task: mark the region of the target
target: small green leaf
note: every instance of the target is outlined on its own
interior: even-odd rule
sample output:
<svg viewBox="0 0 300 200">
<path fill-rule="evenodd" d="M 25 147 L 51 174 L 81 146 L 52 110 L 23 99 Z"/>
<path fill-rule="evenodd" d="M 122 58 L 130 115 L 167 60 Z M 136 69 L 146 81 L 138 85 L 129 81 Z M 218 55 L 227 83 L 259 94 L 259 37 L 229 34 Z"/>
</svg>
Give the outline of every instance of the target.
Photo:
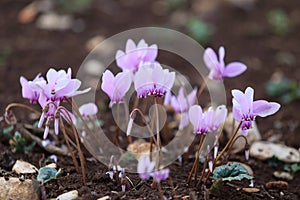
<svg viewBox="0 0 300 200">
<path fill-rule="evenodd" d="M 11 134 L 12 130 L 13 132 L 14 127 L 15 126 L 11 125 L 2 129 L 4 130 L 2 132 L 5 138 L 6 137 L 8 139 L 12 139 L 13 137 Z"/>
<path fill-rule="evenodd" d="M 245 178 L 248 179 L 252 179 L 253 177 L 249 175 L 248 171 L 241 165 L 237 163 L 233 163 L 231 164 L 223 165 L 215 168 L 214 172 L 213 173 L 213 178 L 217 179 L 221 178 L 223 180 L 221 181 L 226 181 L 241 180 Z"/>
<path fill-rule="evenodd" d="M 38 172 L 37 180 L 41 182 L 43 181 L 45 183 L 53 179 L 55 179 L 60 175 L 61 171 L 61 170 L 58 171 L 54 168 L 46 167 L 42 167 L 44 168 L 40 168 Z"/>
<path fill-rule="evenodd" d="M 209 190 L 210 194 L 216 195 L 216 196 L 220 195 L 222 187 L 223 187 L 223 182 L 221 177 L 220 179 L 218 179 L 215 181 L 213 183 Z"/>
</svg>

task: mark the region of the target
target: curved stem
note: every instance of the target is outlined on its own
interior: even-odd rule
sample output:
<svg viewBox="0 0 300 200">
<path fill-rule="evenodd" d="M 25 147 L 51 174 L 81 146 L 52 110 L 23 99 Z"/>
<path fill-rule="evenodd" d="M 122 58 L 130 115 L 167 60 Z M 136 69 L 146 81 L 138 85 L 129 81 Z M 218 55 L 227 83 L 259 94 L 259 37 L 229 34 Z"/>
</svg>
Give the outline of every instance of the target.
<svg viewBox="0 0 300 200">
<path fill-rule="evenodd" d="M 20 103 L 12 103 L 8 105 L 5 109 L 6 113 L 7 112 L 11 109 L 15 107 L 25 108 L 26 109 L 37 114 L 37 115 L 41 115 L 41 112 L 38 111 L 24 104 Z"/>
<path fill-rule="evenodd" d="M 242 123 L 242 121 L 241 121 L 235 131 L 232 135 L 229 141 L 228 141 L 226 145 L 218 155 L 216 159 L 215 158 L 215 163 L 217 163 L 217 162 L 222 156 L 225 152 L 231 145 L 233 143 L 234 139 L 237 134 Z"/>
</svg>

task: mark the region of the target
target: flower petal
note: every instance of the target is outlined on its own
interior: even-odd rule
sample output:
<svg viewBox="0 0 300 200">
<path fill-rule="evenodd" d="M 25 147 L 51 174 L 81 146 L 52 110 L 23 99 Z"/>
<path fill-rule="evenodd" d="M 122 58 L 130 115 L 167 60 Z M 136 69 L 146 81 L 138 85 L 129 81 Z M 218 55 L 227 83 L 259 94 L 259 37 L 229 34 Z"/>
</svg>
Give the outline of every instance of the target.
<svg viewBox="0 0 300 200">
<path fill-rule="evenodd" d="M 240 62 L 232 62 L 227 65 L 226 66 L 223 73 L 223 77 L 234 77 L 241 74 L 242 73 L 247 69 L 246 65 Z"/>
<path fill-rule="evenodd" d="M 204 62 L 208 68 L 212 70 L 216 68 L 216 66 L 219 62 L 216 54 L 213 49 L 209 48 L 207 48 L 204 53 L 203 58 Z"/>
<path fill-rule="evenodd" d="M 258 100 L 253 102 L 253 114 L 261 117 L 265 117 L 269 115 L 271 115 L 275 113 L 279 110 L 280 106 L 280 104 L 273 102 L 268 102 L 264 100 Z"/>
<path fill-rule="evenodd" d="M 194 128 L 194 130 L 196 130 L 200 127 L 197 126 L 204 120 L 202 120 L 203 114 L 201 106 L 197 105 L 192 105 L 194 106 L 190 107 L 188 114 L 190 122 L 193 124 Z"/>
<path fill-rule="evenodd" d="M 136 49 L 136 45 L 134 41 L 132 39 L 128 39 L 126 43 L 126 51 L 125 49 L 126 53 L 127 53 L 135 49 Z"/>
</svg>

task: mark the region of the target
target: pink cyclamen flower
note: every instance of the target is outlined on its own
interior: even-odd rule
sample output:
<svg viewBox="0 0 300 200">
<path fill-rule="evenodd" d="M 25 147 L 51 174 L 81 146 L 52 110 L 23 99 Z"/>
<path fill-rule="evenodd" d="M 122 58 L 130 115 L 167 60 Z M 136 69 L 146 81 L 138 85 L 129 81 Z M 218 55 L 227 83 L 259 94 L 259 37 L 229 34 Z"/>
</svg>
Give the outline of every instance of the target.
<svg viewBox="0 0 300 200">
<path fill-rule="evenodd" d="M 44 79 L 45 78 L 41 77 L 41 74 L 38 74 L 34 79 L 33 81 L 29 81 L 25 78 L 22 76 L 20 77 L 20 81 L 22 88 L 22 97 L 25 98 L 29 99 L 30 103 L 37 103 L 40 95 L 40 92 L 35 90 L 29 85 L 32 83 L 34 84 L 39 81 L 43 81 Z"/>
<path fill-rule="evenodd" d="M 241 74 L 242 73 L 247 69 L 246 65 L 240 62 L 232 62 L 228 64 L 225 66 L 224 58 L 225 56 L 225 50 L 223 46 L 222 45 L 219 49 L 219 59 L 213 49 L 209 48 L 206 49 L 203 56 L 204 62 L 210 71 L 209 76 L 210 79 L 215 80 L 223 80 L 224 77 L 234 77 Z"/>
<path fill-rule="evenodd" d="M 159 183 L 163 180 L 166 180 L 167 179 L 169 175 L 169 171 L 171 171 L 167 168 L 165 169 L 164 169 L 157 171 L 153 172 L 152 177 L 153 175 L 153 180 L 154 178 L 155 182 Z"/>
<path fill-rule="evenodd" d="M 35 90 L 40 92 L 40 97 L 43 96 L 48 101 L 64 101 L 65 96 L 66 97 L 71 97 L 88 92 L 91 89 L 89 88 L 85 90 L 81 91 L 78 90 L 81 84 L 81 81 L 77 79 L 72 79 L 71 76 L 71 68 L 69 68 L 67 72 L 65 70 L 61 70 L 57 71 L 55 69 L 51 68 L 47 72 L 46 76 L 46 80 L 42 80 L 34 82 L 35 83 L 30 83 L 30 86 Z"/>
<path fill-rule="evenodd" d="M 118 50 L 115 57 L 116 57 L 116 62 L 117 64 L 123 71 L 128 70 L 133 71 L 133 72 L 137 71 L 141 62 L 154 62 L 157 56 L 158 52 L 158 48 L 156 44 L 154 44 L 150 46 L 146 43 L 144 39 L 140 40 L 137 45 L 136 45 L 132 39 L 128 39 L 126 43 L 126 48 L 125 52 Z"/>
<path fill-rule="evenodd" d="M 61 115 L 66 118 L 74 122 L 75 116 L 74 118 L 73 114 L 65 110 L 57 111 L 57 109 L 60 105 L 61 102 L 65 101 L 65 98 L 73 97 L 73 96 L 88 92 L 91 88 L 81 91 L 78 90 L 82 82 L 77 79 L 71 79 L 71 70 L 69 67 L 68 71 L 62 70 L 57 71 L 51 67 L 46 74 L 46 80 L 40 77 L 36 80 L 28 82 L 28 86 L 32 89 L 32 91 L 38 93 L 38 101 L 43 110 L 43 111 L 38 124 L 38 127 L 42 127 L 44 121 L 46 118 L 46 125 L 44 133 L 44 139 L 48 136 L 50 121 L 54 120 L 54 129 L 56 134 L 58 134 L 59 127 L 58 122 L 59 124 L 59 116 Z M 26 81 L 21 77 L 21 82 L 27 86 Z"/>
<path fill-rule="evenodd" d="M 106 70 L 103 74 L 102 79 L 101 89 L 111 98 L 110 107 L 115 103 L 120 103 L 127 92 L 130 88 L 132 81 L 132 74 L 130 71 L 126 71 L 118 73 L 115 77 L 110 70 Z"/>
<path fill-rule="evenodd" d="M 181 130 L 189 124 L 189 122 L 188 111 L 191 106 L 194 105 L 197 98 L 196 96 L 197 94 L 197 88 L 196 88 L 186 96 L 184 87 L 181 87 L 179 90 L 177 98 L 176 96 L 172 96 L 171 99 L 171 104 L 173 108 L 176 113 L 181 113 L 181 120 L 179 126 L 179 130 Z"/>
<path fill-rule="evenodd" d="M 140 158 L 138 162 L 137 168 L 137 172 L 138 172 L 141 179 L 146 180 L 150 178 L 152 174 L 152 172 L 155 166 L 155 162 L 152 161 L 151 163 L 150 158 L 148 155 L 146 155 L 141 157 Z"/>
<path fill-rule="evenodd" d="M 227 116 L 228 111 L 225 105 L 219 105 L 214 111 L 213 107 L 209 107 L 207 111 L 205 113 L 205 124 L 207 125 L 208 129 L 209 133 L 210 132 L 216 131 L 219 127 L 225 120 Z"/>
<path fill-rule="evenodd" d="M 155 97 L 160 97 L 164 96 L 166 92 L 170 91 L 174 83 L 175 79 L 175 72 L 171 72 L 167 69 L 163 69 L 159 63 L 155 62 L 156 63 L 143 63 L 140 67 L 138 71 L 136 73 L 134 77 L 134 85 L 137 92 L 137 96 L 140 98 L 144 98 L 148 95 L 157 96 Z"/>
<path fill-rule="evenodd" d="M 203 134 L 203 135 L 207 134 L 208 130 L 209 130 L 207 124 L 205 122 L 205 115 L 202 110 L 201 106 L 197 105 L 194 105 L 190 107 L 189 112 L 188 111 L 190 121 L 192 124 L 194 128 L 194 133 L 199 134 Z"/>
<path fill-rule="evenodd" d="M 85 117 L 89 116 L 90 115 L 96 115 L 98 111 L 98 109 L 95 103 L 88 103 L 84 104 L 79 107 L 79 111 L 82 116 Z"/>
<path fill-rule="evenodd" d="M 280 104 L 274 102 L 270 102 L 263 100 L 259 100 L 253 101 L 254 92 L 253 88 L 249 87 L 247 87 L 244 94 L 242 91 L 238 90 L 232 90 L 233 100 L 232 98 L 233 108 L 233 114 L 236 121 L 241 122 L 242 122 L 241 127 L 241 129 L 246 136 L 247 134 L 248 129 L 252 128 L 252 121 L 254 121 L 256 117 L 256 116 L 265 117 L 271 115 L 275 113 L 279 110 L 280 106 Z"/>
</svg>

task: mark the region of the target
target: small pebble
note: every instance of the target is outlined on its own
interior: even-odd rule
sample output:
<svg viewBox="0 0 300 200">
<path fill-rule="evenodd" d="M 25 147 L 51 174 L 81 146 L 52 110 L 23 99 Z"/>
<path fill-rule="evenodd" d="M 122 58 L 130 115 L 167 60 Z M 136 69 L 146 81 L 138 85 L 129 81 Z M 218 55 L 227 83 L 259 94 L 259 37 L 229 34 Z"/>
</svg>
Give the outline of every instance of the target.
<svg viewBox="0 0 300 200">
<path fill-rule="evenodd" d="M 293 175 L 287 172 L 281 171 L 275 171 L 273 174 L 275 177 L 281 179 L 290 181 L 293 180 Z"/>
<path fill-rule="evenodd" d="M 256 188 L 242 188 L 242 190 L 248 193 L 255 193 L 260 191 L 260 189 Z"/>
<path fill-rule="evenodd" d="M 270 182 L 266 183 L 265 187 L 267 188 L 265 189 L 276 189 L 283 190 L 288 188 L 288 183 L 284 181 L 268 181 Z"/>
</svg>

